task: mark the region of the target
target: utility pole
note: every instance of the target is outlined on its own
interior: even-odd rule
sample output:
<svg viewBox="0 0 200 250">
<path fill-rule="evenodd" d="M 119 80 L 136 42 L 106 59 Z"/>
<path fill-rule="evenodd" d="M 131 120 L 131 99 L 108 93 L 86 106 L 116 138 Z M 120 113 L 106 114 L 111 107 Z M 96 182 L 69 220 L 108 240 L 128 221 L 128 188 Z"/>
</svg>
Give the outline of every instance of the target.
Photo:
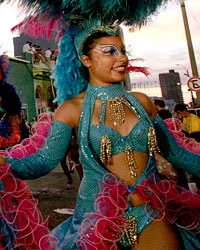
<svg viewBox="0 0 200 250">
<path fill-rule="evenodd" d="M 191 67 L 192 71 L 192 75 L 198 77 L 199 77 L 198 71 L 197 68 L 196 61 L 193 48 L 192 41 L 191 37 L 190 32 L 188 21 L 185 5 L 184 0 L 180 0 L 180 2 L 182 13 L 184 25 L 186 36 L 187 41 L 188 49 L 190 60 Z M 196 92 L 197 98 L 197 104 L 200 105 L 200 92 Z"/>
</svg>

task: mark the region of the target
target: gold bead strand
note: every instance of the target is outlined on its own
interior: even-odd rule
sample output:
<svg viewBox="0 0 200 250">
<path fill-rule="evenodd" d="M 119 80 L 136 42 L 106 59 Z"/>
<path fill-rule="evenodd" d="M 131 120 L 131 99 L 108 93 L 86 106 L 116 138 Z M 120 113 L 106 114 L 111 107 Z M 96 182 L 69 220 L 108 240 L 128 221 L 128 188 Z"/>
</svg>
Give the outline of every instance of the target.
<svg viewBox="0 0 200 250">
<path fill-rule="evenodd" d="M 133 178 L 137 176 L 137 172 L 136 174 L 135 169 L 137 169 L 138 168 L 135 162 L 133 151 L 131 147 L 129 146 L 128 145 L 125 149 L 125 161 L 127 168 L 127 170 L 130 170 L 130 174 L 131 178 Z"/>
<path fill-rule="evenodd" d="M 111 141 L 109 137 L 107 136 L 102 136 L 100 150 L 100 158 L 102 162 L 106 165 L 108 162 L 111 166 L 113 164 L 112 160 L 111 149 Z"/>
<path fill-rule="evenodd" d="M 129 216 L 128 218 L 127 216 L 128 224 L 126 232 L 126 235 L 130 245 L 133 246 L 138 243 L 137 231 L 137 227 L 136 218 L 133 216 Z"/>
<path fill-rule="evenodd" d="M 124 123 L 126 116 L 124 109 L 123 104 L 120 98 L 119 97 L 115 97 L 115 98 L 108 99 L 107 104 L 108 102 L 108 108 L 109 118 L 111 122 L 112 120 L 115 126 L 116 126 L 118 122 L 120 126 L 121 125 Z"/>
<path fill-rule="evenodd" d="M 148 147 L 151 158 L 153 156 L 155 152 L 160 152 L 159 148 L 158 147 L 156 135 L 155 131 L 153 127 L 150 127 L 148 133 Z"/>
</svg>

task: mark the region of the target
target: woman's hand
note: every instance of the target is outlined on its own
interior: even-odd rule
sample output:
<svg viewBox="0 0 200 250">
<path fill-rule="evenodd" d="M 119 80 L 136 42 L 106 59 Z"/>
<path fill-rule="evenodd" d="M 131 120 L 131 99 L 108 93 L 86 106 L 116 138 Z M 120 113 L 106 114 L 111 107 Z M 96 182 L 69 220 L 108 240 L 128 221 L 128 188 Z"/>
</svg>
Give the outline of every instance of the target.
<svg viewBox="0 0 200 250">
<path fill-rule="evenodd" d="M 0 157 L 0 163 L 1 167 L 2 165 L 6 165 L 6 160 L 1 154 Z"/>
</svg>

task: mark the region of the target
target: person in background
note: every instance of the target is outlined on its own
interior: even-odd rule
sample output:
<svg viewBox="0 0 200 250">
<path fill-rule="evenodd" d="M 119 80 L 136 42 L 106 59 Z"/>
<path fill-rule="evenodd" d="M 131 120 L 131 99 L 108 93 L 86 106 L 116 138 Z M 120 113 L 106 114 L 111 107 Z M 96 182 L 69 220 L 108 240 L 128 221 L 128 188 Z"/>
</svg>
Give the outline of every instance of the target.
<svg viewBox="0 0 200 250">
<path fill-rule="evenodd" d="M 36 48 L 37 50 L 37 46 L 35 43 L 32 47 L 33 55 L 33 63 L 37 62 L 36 61 L 36 57 L 37 53 Z"/>
<path fill-rule="evenodd" d="M 17 113 L 19 114 L 6 114 L 3 120 L 1 121 L 0 122 L 0 149 L 3 149 L 14 146 L 15 145 L 21 141 L 21 133 L 20 125 L 22 121 L 22 117 L 21 113 Z"/>
<path fill-rule="evenodd" d="M 30 135 L 31 126 L 30 126 L 27 121 L 23 116 L 21 124 L 20 123 L 19 127 L 21 131 L 21 137 L 20 141 L 24 140 L 24 139 L 29 137 Z"/>
<path fill-rule="evenodd" d="M 23 53 L 29 52 L 28 53 L 31 51 L 30 42 L 31 41 L 27 41 L 23 46 Z"/>
<path fill-rule="evenodd" d="M 1 116 L 0 127 L 0 149 L 2 149 L 13 146 L 19 142 L 21 138 L 21 132 L 19 128 L 20 123 L 21 125 L 22 117 L 22 110 L 21 108 L 22 104 L 19 96 L 16 91 L 16 88 L 11 84 L 7 82 L 9 67 L 8 60 L 8 56 L 4 55 L 3 55 L 1 56 L 0 57 L 0 106 L 4 113 L 2 117 Z"/>
<path fill-rule="evenodd" d="M 200 142 L 200 118 L 196 115 L 192 113 L 191 113 L 187 110 L 187 106 L 184 104 L 177 104 L 175 107 L 174 111 L 175 111 L 180 119 L 182 119 L 182 130 L 188 138 L 192 138 L 196 140 L 198 142 Z M 193 175 L 188 174 L 186 174 L 189 184 L 192 183 L 192 184 L 197 186 L 198 190 L 200 187 L 200 178 L 197 177 Z"/>
<path fill-rule="evenodd" d="M 52 53 L 50 48 L 48 48 L 45 52 L 45 57 L 47 66 L 50 68 L 50 62 Z"/>
<path fill-rule="evenodd" d="M 194 138 L 197 142 L 200 142 L 200 118 L 196 115 L 192 113 L 191 113 L 187 110 L 187 106 L 184 104 L 177 104 L 175 107 L 174 112 L 176 112 L 179 118 L 183 120 L 182 125 L 182 130 L 186 135 L 186 136 L 190 138 Z"/>
<path fill-rule="evenodd" d="M 76 169 L 78 173 L 80 181 L 81 181 L 83 177 L 83 173 L 82 166 L 79 160 L 79 151 L 78 147 L 77 140 L 73 134 L 68 150 L 65 154 L 60 163 L 63 170 L 68 179 L 68 183 L 66 187 L 68 189 L 70 189 L 73 182 L 73 177 L 72 179 L 71 172 L 72 172 L 74 172 L 74 169 Z M 73 171 L 72 171 L 71 167 L 72 164 L 73 166 Z M 67 165 L 69 164 L 69 166 Z M 68 161 L 68 164 L 67 163 Z"/>
<path fill-rule="evenodd" d="M 176 182 L 177 182 L 177 176 L 178 176 L 177 172 L 170 163 L 163 158 L 159 153 L 156 153 L 155 157 L 157 162 L 157 168 L 160 174 L 165 175 L 170 179 Z M 157 113 L 163 120 L 171 118 L 172 116 L 171 112 L 167 109 L 164 101 L 159 99 L 155 99 L 154 102 L 154 103 Z"/>
<path fill-rule="evenodd" d="M 154 99 L 154 103 L 158 114 L 163 120 L 173 117 L 172 116 L 171 112 L 167 109 L 166 108 L 165 102 L 162 100 L 156 99 L 155 101 Z"/>
<path fill-rule="evenodd" d="M 46 59 L 50 59 L 50 58 L 52 54 L 51 49 L 49 48 L 45 51 L 45 55 Z"/>
</svg>

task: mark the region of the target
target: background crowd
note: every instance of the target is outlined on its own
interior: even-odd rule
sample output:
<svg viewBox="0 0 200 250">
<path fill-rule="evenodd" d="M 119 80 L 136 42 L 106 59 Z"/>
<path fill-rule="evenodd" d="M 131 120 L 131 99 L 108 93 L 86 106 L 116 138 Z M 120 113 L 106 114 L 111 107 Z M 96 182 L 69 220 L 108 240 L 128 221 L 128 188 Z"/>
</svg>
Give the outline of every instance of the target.
<svg viewBox="0 0 200 250">
<path fill-rule="evenodd" d="M 51 48 L 48 48 L 45 50 L 40 47 L 40 45 L 32 44 L 32 42 L 28 41 L 23 45 L 23 53 L 31 53 L 33 56 L 33 63 L 36 64 L 40 65 L 41 64 L 48 66 L 50 69 L 52 65 L 51 65 L 52 63 L 55 64 L 57 56 L 57 50 L 51 50 Z"/>
</svg>

